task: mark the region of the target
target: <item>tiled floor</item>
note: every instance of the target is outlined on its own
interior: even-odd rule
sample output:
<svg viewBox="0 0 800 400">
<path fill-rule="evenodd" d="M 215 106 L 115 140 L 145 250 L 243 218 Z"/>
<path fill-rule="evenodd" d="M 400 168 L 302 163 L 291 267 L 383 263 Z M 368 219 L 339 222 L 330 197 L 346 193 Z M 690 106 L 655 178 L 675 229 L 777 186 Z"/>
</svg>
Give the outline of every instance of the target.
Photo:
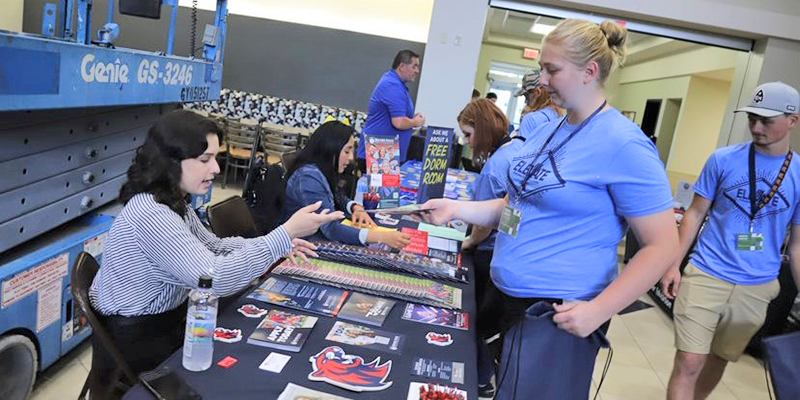
<svg viewBox="0 0 800 400">
<path fill-rule="evenodd" d="M 673 322 L 660 309 L 653 307 L 613 318 L 608 336 L 614 348 L 612 363 L 597 398 L 603 400 L 663 400 L 666 396 L 666 387 L 673 364 L 674 349 Z M 82 387 L 91 364 L 91 346 L 88 340 L 39 375 L 31 400 L 69 400 L 76 399 Z M 745 354 L 739 362 L 729 365 L 721 382 L 709 400 L 768 400 L 763 365 L 757 360 Z M 212 204 L 234 195 L 241 195 L 241 182 L 229 183 L 225 189 L 216 181 L 212 194 Z M 596 363 L 591 399 L 594 395 L 608 353 L 601 350 Z M 645 296 L 640 300 L 652 304 L 651 300 Z"/>
</svg>

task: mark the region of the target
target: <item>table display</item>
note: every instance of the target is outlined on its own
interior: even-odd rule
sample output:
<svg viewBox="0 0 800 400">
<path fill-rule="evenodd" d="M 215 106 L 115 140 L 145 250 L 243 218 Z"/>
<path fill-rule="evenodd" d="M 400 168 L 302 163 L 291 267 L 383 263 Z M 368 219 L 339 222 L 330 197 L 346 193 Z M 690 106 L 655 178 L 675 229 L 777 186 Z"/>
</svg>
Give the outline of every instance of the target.
<svg viewBox="0 0 800 400">
<path fill-rule="evenodd" d="M 381 290 L 362 290 L 356 287 L 341 287 L 333 281 L 300 280 L 304 277 L 283 274 L 292 270 L 287 262 L 276 266 L 260 285 L 232 302 L 228 308 L 220 311 L 218 322 L 221 337 L 215 343 L 212 368 L 201 372 L 190 372 L 180 366 L 180 349 L 162 364 L 171 368 L 205 399 L 229 398 L 234 399 L 257 398 L 291 400 L 307 398 L 343 399 L 477 399 L 477 361 L 474 324 L 469 323 L 470 315 L 475 312 L 474 285 L 449 281 L 426 279 L 364 266 L 358 267 L 314 259 L 310 264 L 328 272 L 352 272 L 349 277 L 365 275 L 378 282 Z M 382 279 L 397 276 L 443 289 L 452 302 L 450 306 L 426 304 L 421 297 L 408 302 L 384 290 L 393 283 Z M 138 384 L 125 395 L 125 400 L 152 400 L 153 396 Z M 267 342 L 274 341 L 294 346 L 281 349 L 248 343 L 258 331 Z M 464 256 L 463 263 L 468 274 L 473 274 L 470 257 Z M 304 339 L 292 344 L 299 330 L 304 333 Z M 231 339 L 238 334 L 243 340 Z"/>
</svg>

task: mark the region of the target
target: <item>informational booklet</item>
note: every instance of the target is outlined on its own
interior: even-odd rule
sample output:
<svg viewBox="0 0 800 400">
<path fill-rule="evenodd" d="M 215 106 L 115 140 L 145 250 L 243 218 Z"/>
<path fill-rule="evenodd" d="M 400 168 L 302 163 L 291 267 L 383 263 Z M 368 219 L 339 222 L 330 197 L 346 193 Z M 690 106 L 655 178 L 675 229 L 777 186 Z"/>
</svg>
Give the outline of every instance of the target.
<svg viewBox="0 0 800 400">
<path fill-rule="evenodd" d="M 300 261 L 296 263 L 286 260 L 273 269 L 273 274 L 296 277 L 300 279 L 305 279 L 327 285 L 335 285 L 349 289 L 397 299 L 413 301 L 443 307 L 460 309 L 462 305 L 462 289 L 421 277 L 414 277 L 387 271 L 382 271 L 369 268 L 364 268 L 313 258 L 307 261 Z"/>
<path fill-rule="evenodd" d="M 351 295 L 344 306 L 338 314 L 339 318 L 381 327 L 381 326 L 396 303 L 396 301 L 384 298 L 355 292 Z"/>
<path fill-rule="evenodd" d="M 374 210 L 367 210 L 368 213 L 376 213 L 378 212 L 387 214 L 398 215 L 406 215 L 418 213 L 421 213 L 423 210 L 422 206 L 418 204 L 410 204 L 408 205 L 386 209 Z"/>
<path fill-rule="evenodd" d="M 465 330 L 469 330 L 469 314 L 455 310 L 435 307 L 432 306 L 409 303 L 407 304 L 402 316 L 403 319 L 422 323 Z"/>
<path fill-rule="evenodd" d="M 247 297 L 276 305 L 308 311 L 330 316 L 336 316 L 344 303 L 349 291 L 310 282 L 297 280 L 282 276 L 272 275 Z"/>
<path fill-rule="evenodd" d="M 272 309 L 248 338 L 247 343 L 262 346 L 293 352 L 299 352 L 310 334 L 318 319 L 317 317 L 297 314 L 282 310 Z"/>
<path fill-rule="evenodd" d="M 366 164 L 368 179 L 368 191 L 364 195 L 364 204 L 366 209 L 385 208 L 391 208 L 399 206 L 400 194 L 400 156 L 399 139 L 397 135 L 365 135 Z"/>
<path fill-rule="evenodd" d="M 413 360 L 411 374 L 415 376 L 420 376 L 429 379 L 435 379 L 458 384 L 464 384 L 465 372 L 465 363 L 448 361 L 426 359 L 417 357 Z"/>
<path fill-rule="evenodd" d="M 337 321 L 332 328 L 326 337 L 326 340 L 395 354 L 400 354 L 405 340 L 405 335 L 376 329 L 343 321 Z"/>
</svg>

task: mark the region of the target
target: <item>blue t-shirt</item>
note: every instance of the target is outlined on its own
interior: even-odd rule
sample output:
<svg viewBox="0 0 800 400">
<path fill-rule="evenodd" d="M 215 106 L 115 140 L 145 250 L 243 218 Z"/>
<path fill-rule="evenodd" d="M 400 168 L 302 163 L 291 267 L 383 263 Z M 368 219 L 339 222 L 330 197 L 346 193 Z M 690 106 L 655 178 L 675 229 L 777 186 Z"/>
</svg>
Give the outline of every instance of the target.
<svg viewBox="0 0 800 400">
<path fill-rule="evenodd" d="M 507 194 L 506 179 L 511 159 L 522 147 L 524 142 L 519 139 L 514 139 L 498 148 L 489 158 L 483 167 L 480 174 L 475 183 L 473 198 L 474 201 L 481 201 L 502 198 Z M 490 236 L 480 243 L 477 248 L 479 250 L 489 251 L 493 250 L 497 231 L 493 230 Z"/>
<path fill-rule="evenodd" d="M 381 78 L 374 89 L 370 99 L 367 119 L 360 135 L 359 145 L 357 151 L 357 158 L 366 159 L 364 134 L 399 136 L 400 158 L 401 162 L 405 161 L 413 129 L 399 130 L 392 125 L 391 119 L 397 117 L 414 118 L 414 106 L 407 87 L 402 81 L 398 74 L 393 70 L 388 70 Z"/>
<path fill-rule="evenodd" d="M 555 109 L 551 107 L 546 107 L 546 108 L 526 114 L 522 119 L 519 131 L 519 135 L 527 139 L 536 128 L 548 122 L 560 119 L 560 117 Z"/>
<path fill-rule="evenodd" d="M 589 300 L 601 292 L 618 276 L 617 248 L 627 228 L 625 217 L 647 216 L 672 208 L 673 202 L 669 181 L 655 146 L 635 124 L 613 109 L 597 115 L 569 142 L 556 153 L 552 151 L 578 127 L 564 122 L 536 164 L 544 161 L 543 168 L 530 178 L 524 191 L 522 185 L 525 174 L 533 168 L 533 160 L 560 120 L 555 120 L 536 129 L 518 153 L 512 159 L 507 181 L 511 206 L 523 213 L 517 237 L 498 232 L 491 269 L 492 280 L 499 289 L 512 296 Z"/>
<path fill-rule="evenodd" d="M 800 224 L 800 164 L 800 159 L 796 153 L 780 188 L 774 199 L 756 214 L 754 233 L 764 234 L 763 251 L 738 251 L 736 244 L 737 235 L 749 233 L 750 225 L 749 174 L 749 152 L 750 142 L 718 149 L 709 158 L 694 188 L 696 194 L 713 202 L 708 221 L 701 233 L 691 259 L 696 266 L 711 275 L 723 280 L 737 284 L 761 284 L 774 280 L 778 275 L 781 263 L 780 251 L 790 224 Z M 770 156 L 756 152 L 757 201 L 761 200 L 770 190 L 785 159 L 785 155 Z"/>
</svg>

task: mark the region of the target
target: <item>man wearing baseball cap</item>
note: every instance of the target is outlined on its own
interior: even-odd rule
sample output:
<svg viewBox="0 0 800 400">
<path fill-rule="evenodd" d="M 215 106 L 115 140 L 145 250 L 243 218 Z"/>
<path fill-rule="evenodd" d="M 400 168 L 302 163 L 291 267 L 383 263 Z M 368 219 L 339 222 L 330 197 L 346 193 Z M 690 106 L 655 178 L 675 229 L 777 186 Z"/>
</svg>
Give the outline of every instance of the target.
<svg viewBox="0 0 800 400">
<path fill-rule="evenodd" d="M 547 91 L 539 84 L 540 76 L 540 70 L 536 69 L 531 69 L 525 73 L 520 90 L 514 96 L 525 96 L 526 105 L 524 109 L 518 135 L 527 139 L 533 132 L 537 128 L 550 121 L 558 119 L 565 113 L 553 104 Z"/>
<path fill-rule="evenodd" d="M 781 249 L 788 227 L 792 229 L 789 250 L 795 283 L 800 287 L 800 159 L 790 146 L 791 132 L 799 120 L 800 95 L 796 89 L 781 82 L 769 82 L 756 88 L 749 105 L 736 111 L 747 113 L 752 141 L 718 149 L 708 159 L 694 188 L 695 192 L 693 203 L 686 212 L 680 226 L 680 247 L 683 255 L 690 249 L 708 213 L 708 221 L 698 239 L 689 263 L 681 276 L 679 260 L 661 279 L 662 290 L 668 297 L 675 298 L 674 311 L 676 356 L 667 394 L 668 400 L 691 399 L 705 399 L 719 382 L 728 363 L 737 361 L 752 337 L 764 323 L 768 304 L 778 295 L 780 288 L 777 278 L 781 265 Z"/>
</svg>

